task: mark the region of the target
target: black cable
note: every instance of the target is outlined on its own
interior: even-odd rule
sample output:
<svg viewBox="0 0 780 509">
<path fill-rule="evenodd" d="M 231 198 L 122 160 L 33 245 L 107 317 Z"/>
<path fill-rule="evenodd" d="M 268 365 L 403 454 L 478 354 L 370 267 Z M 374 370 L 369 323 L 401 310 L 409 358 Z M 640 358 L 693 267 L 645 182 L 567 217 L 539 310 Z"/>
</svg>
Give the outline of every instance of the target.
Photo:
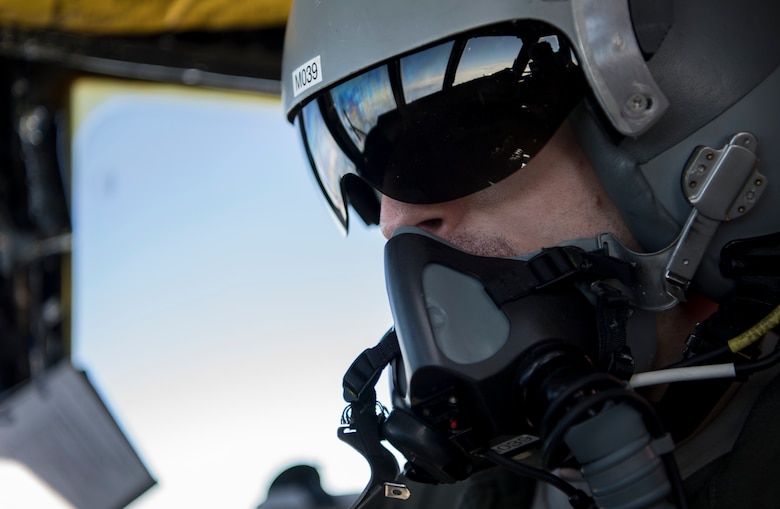
<svg viewBox="0 0 780 509">
<path fill-rule="evenodd" d="M 677 502 L 678 506 L 678 509 L 687 509 L 688 505 L 681 474 L 674 455 L 673 452 L 668 452 L 660 455 L 667 472 L 667 477 L 671 486 L 672 495 Z"/>
<path fill-rule="evenodd" d="M 549 484 L 563 492 L 568 498 L 571 505 L 576 509 L 586 509 L 594 507 L 593 500 L 583 491 L 577 488 L 555 475 L 539 468 L 532 467 L 506 457 L 492 450 L 488 450 L 482 455 L 487 459 L 491 461 L 498 466 L 505 468 L 519 475 L 530 478 L 537 481 Z"/>
<path fill-rule="evenodd" d="M 732 353 L 729 347 L 727 345 L 705 353 L 696 355 L 687 359 L 682 360 L 659 369 L 668 369 L 703 365 L 708 364 L 719 364 L 723 362 L 721 358 Z"/>
<path fill-rule="evenodd" d="M 751 375 L 759 371 L 773 367 L 780 362 L 780 342 L 779 340 L 773 351 L 765 356 L 754 361 L 737 364 L 734 365 L 736 377 L 738 377 Z"/>
<path fill-rule="evenodd" d="M 771 367 L 780 362 L 780 341 L 778 341 L 772 353 L 753 361 L 741 363 L 734 363 L 736 376 L 746 376 Z M 675 368 L 688 367 L 710 364 L 720 364 L 725 362 L 721 358 L 732 352 L 728 346 L 724 346 L 715 350 L 686 359 L 672 364 L 660 369 L 662 370 Z"/>
</svg>

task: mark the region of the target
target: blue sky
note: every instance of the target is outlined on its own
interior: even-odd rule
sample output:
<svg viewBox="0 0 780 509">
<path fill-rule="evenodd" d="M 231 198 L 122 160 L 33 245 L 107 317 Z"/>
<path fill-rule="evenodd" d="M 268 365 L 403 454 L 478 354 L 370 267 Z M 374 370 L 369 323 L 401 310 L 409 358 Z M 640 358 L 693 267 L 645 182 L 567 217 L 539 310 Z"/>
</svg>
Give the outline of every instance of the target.
<svg viewBox="0 0 780 509">
<path fill-rule="evenodd" d="M 363 458 L 335 438 L 342 406 L 340 377 L 357 354 L 378 340 L 391 323 L 382 270 L 383 239 L 377 230 L 354 224 L 348 238 L 342 236 L 327 211 L 306 166 L 294 128 L 284 120 L 278 99 L 153 85 L 117 88 L 114 82 L 92 81 L 80 84 L 73 102 L 78 122 L 73 145 L 74 280 L 74 364 L 86 370 L 160 484 L 131 506 L 138 509 L 181 507 L 255 508 L 276 473 L 288 465 L 304 461 L 320 466 L 326 488 L 337 493 L 361 491 L 370 474 Z"/>
</svg>

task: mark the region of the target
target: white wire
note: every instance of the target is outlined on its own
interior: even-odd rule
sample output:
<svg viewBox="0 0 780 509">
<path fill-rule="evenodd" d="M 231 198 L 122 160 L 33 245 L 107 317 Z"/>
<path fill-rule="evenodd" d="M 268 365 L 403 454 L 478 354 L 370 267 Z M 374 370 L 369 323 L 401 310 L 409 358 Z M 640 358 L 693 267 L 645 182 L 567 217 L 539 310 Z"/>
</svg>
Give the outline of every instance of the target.
<svg viewBox="0 0 780 509">
<path fill-rule="evenodd" d="M 722 364 L 676 368 L 640 373 L 633 375 L 629 382 L 629 386 L 633 388 L 643 387 L 681 381 L 687 381 L 718 378 L 732 378 L 736 376 L 734 364 L 729 362 L 728 364 Z"/>
</svg>

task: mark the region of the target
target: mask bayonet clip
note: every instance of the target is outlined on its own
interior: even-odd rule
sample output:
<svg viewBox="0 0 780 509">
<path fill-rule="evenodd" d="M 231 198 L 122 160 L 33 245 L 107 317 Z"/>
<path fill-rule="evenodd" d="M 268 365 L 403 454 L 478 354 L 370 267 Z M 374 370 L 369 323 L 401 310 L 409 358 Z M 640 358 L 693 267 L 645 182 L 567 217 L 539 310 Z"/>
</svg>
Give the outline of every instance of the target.
<svg viewBox="0 0 780 509">
<path fill-rule="evenodd" d="M 766 187 L 766 177 L 758 172 L 757 140 L 751 133 L 743 132 L 735 134 L 723 149 L 718 150 L 708 147 L 699 147 L 692 155 L 683 173 L 683 189 L 690 204 L 694 207 L 674 247 L 665 272 L 665 286 L 668 293 L 680 301 L 684 301 L 687 289 L 720 223 L 740 217 L 753 208 Z"/>
<path fill-rule="evenodd" d="M 685 300 L 688 288 L 720 224 L 744 215 L 754 207 L 767 185 L 767 178 L 758 171 L 757 144 L 756 138 L 749 132 L 735 134 L 723 149 L 718 150 L 708 147 L 698 147 L 693 153 L 683 171 L 683 188 L 689 202 L 693 207 L 685 224 L 676 240 L 664 249 L 654 253 L 637 253 L 625 247 L 610 233 L 600 234 L 597 245 L 610 255 L 631 263 L 635 268 L 637 282 L 628 293 L 631 305 L 641 309 L 657 311 L 668 309 Z"/>
</svg>

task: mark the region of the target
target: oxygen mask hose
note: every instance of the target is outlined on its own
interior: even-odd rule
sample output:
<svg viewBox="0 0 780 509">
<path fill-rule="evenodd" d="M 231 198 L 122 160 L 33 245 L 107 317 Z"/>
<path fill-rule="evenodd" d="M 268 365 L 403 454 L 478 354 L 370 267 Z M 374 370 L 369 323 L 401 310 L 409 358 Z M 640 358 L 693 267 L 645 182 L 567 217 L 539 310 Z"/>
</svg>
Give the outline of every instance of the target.
<svg viewBox="0 0 780 509">
<path fill-rule="evenodd" d="M 669 501 L 672 487 L 660 455 L 670 453 L 674 445 L 669 437 L 653 441 L 644 425 L 641 416 L 635 409 L 624 403 L 617 403 L 603 410 L 595 416 L 569 429 L 564 438 L 566 444 L 581 465 L 581 472 L 589 487 L 598 507 L 607 508 L 629 507 L 661 509 L 670 509 L 676 506 Z"/>
<path fill-rule="evenodd" d="M 623 381 L 595 370 L 584 355 L 567 343 L 551 341 L 534 348 L 519 367 L 516 403 L 543 438 L 542 461 L 545 468 L 551 470 L 560 466 L 570 453 L 576 460 L 597 507 L 607 509 L 629 508 L 644 509 L 684 509 L 686 504 L 678 469 L 672 454 L 674 445 L 670 435 L 666 433 L 649 403 L 630 389 Z"/>
</svg>

